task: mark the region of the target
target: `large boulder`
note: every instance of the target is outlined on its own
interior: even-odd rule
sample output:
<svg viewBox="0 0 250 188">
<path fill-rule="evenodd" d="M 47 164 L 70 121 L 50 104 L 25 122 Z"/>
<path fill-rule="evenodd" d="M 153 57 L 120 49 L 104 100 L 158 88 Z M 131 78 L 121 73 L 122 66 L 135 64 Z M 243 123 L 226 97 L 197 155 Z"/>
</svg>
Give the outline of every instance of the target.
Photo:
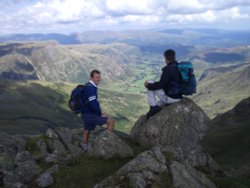
<svg viewBox="0 0 250 188">
<path fill-rule="evenodd" d="M 197 171 L 189 165 L 185 165 L 174 160 L 169 158 L 169 153 L 166 153 L 161 146 L 156 146 L 149 150 L 145 151 L 119 169 L 117 172 L 105 179 L 93 188 L 103 188 L 110 187 L 108 188 L 125 187 L 139 188 L 156 187 L 169 187 L 184 188 L 188 187 L 193 188 L 199 187 L 200 188 L 217 188 L 203 173 Z"/>
<path fill-rule="evenodd" d="M 173 163 L 169 165 L 169 167 L 173 182 L 173 186 L 176 188 L 188 188 L 186 187 L 193 188 L 216 188 L 215 184 L 210 180 L 202 173 L 196 170 L 192 167 L 187 165 L 182 164 L 178 162 L 174 161 Z"/>
<path fill-rule="evenodd" d="M 217 167 L 219 166 L 214 164 L 216 164 L 207 153 L 203 151 L 202 147 L 200 146 L 200 142 L 206 131 L 208 127 L 208 123 L 209 119 L 202 109 L 198 106 L 190 99 L 184 98 L 182 101 L 163 107 L 161 111 L 152 117 L 148 119 L 144 116 L 140 117 L 138 121 L 135 124 L 131 131 L 131 135 L 132 139 L 138 142 L 142 146 L 148 149 L 154 146 L 159 145 L 176 154 L 178 158 L 183 160 L 187 163 L 193 166 L 205 166 L 208 162 Z"/>
<path fill-rule="evenodd" d="M 89 154 L 90 156 L 99 157 L 106 159 L 115 158 L 123 158 L 135 156 L 134 155 L 132 148 L 128 145 L 112 132 L 111 132 L 107 130 L 102 132 L 96 137 L 91 145 L 89 152 Z"/>
</svg>

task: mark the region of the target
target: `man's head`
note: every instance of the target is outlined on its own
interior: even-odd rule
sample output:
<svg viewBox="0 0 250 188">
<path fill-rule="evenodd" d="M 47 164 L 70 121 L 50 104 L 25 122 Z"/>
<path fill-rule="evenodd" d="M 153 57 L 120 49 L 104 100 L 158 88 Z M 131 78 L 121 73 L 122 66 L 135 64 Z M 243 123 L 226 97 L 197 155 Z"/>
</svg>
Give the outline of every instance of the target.
<svg viewBox="0 0 250 188">
<path fill-rule="evenodd" d="M 101 80 L 101 76 L 100 73 L 101 75 L 100 71 L 96 70 L 92 70 L 90 74 L 90 78 L 97 86 L 100 82 Z"/>
<path fill-rule="evenodd" d="M 176 54 L 174 50 L 170 49 L 169 49 L 165 51 L 164 54 L 165 59 L 166 63 L 171 63 L 169 62 L 175 61 L 175 56 Z"/>
</svg>

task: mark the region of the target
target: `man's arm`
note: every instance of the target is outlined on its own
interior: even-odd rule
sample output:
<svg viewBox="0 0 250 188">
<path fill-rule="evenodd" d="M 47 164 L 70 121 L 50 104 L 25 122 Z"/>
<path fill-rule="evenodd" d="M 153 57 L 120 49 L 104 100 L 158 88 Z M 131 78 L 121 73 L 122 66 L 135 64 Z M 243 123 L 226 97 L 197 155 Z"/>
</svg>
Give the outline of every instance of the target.
<svg viewBox="0 0 250 188">
<path fill-rule="evenodd" d="M 151 90 L 156 90 L 163 89 L 166 84 L 168 83 L 169 79 L 169 75 L 167 71 L 165 70 L 164 69 L 159 82 L 152 83 L 148 83 L 147 86 L 148 89 Z"/>
<path fill-rule="evenodd" d="M 86 86 L 89 88 L 86 89 L 86 93 L 88 101 L 88 103 L 89 107 L 95 111 L 97 115 L 101 115 L 102 114 L 101 111 L 100 105 L 97 99 L 97 94 L 96 96 L 95 88 L 90 86 Z"/>
</svg>

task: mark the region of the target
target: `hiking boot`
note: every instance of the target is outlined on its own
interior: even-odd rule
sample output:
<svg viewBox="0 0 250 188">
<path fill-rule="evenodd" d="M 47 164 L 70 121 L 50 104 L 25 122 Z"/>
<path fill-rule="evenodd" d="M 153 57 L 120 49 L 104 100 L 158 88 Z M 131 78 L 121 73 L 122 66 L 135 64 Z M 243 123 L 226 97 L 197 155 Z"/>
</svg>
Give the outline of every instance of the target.
<svg viewBox="0 0 250 188">
<path fill-rule="evenodd" d="M 161 107 L 157 106 L 151 106 L 150 109 L 146 115 L 147 119 L 148 119 L 152 116 L 159 112 L 160 110 L 161 112 Z"/>
<path fill-rule="evenodd" d="M 88 144 L 80 143 L 80 146 L 85 153 L 87 153 L 90 148 L 90 145 Z"/>
</svg>

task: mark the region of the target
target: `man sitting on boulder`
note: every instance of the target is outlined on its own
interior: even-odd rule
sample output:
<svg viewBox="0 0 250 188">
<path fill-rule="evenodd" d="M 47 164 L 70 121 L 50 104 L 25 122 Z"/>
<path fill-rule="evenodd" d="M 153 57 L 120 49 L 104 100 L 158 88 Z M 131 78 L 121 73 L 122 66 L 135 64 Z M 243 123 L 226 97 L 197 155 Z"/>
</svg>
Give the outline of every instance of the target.
<svg viewBox="0 0 250 188">
<path fill-rule="evenodd" d="M 178 69 L 178 64 L 176 60 L 175 59 L 175 51 L 171 49 L 169 49 L 164 52 L 165 61 L 167 65 L 162 69 L 162 74 L 160 80 L 157 82 L 149 81 L 145 81 L 144 85 L 148 90 L 147 94 L 148 102 L 150 109 L 148 113 L 146 114 L 147 118 L 149 118 L 161 110 L 161 106 L 167 104 L 169 104 L 180 101 L 181 97 L 182 99 L 182 95 L 180 92 L 176 92 L 176 87 L 172 84 L 173 82 L 179 84 L 181 84 L 181 76 Z M 156 95 L 159 99 L 157 102 Z"/>
<path fill-rule="evenodd" d="M 102 125 L 107 124 L 107 128 L 109 131 L 113 131 L 115 123 L 114 119 L 106 114 L 101 112 L 100 104 L 99 104 L 98 100 L 97 89 L 97 85 L 100 83 L 101 79 L 100 71 L 96 70 L 93 70 L 90 74 L 90 80 L 85 86 L 84 94 L 87 101 L 86 102 L 83 106 L 82 111 L 82 117 L 84 124 L 83 138 L 83 142 L 81 145 L 84 151 L 87 152 L 89 148 L 88 144 L 90 132 L 95 129 L 96 125 Z"/>
</svg>

